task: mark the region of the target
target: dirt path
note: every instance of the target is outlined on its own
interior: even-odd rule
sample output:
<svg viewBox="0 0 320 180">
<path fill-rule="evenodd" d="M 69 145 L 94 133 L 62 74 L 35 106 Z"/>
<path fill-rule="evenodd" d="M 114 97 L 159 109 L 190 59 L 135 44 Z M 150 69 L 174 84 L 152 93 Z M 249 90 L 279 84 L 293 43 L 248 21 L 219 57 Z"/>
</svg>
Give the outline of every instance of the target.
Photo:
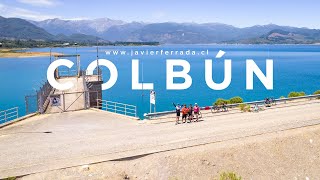
<svg viewBox="0 0 320 180">
<path fill-rule="evenodd" d="M 105 112 L 98 112 L 91 110 L 41 116 L 35 117 L 0 130 L 0 177 L 14 176 L 44 172 L 52 170 L 108 161 L 114 161 L 106 163 L 106 170 L 101 170 L 105 176 L 115 177 L 119 175 L 118 171 L 124 171 L 131 176 L 146 177 L 153 179 L 166 178 L 190 179 L 186 177 L 210 177 L 216 176 L 217 171 L 235 171 L 244 177 L 256 177 L 267 178 L 273 169 L 277 176 L 287 175 L 294 179 L 297 175 L 315 177 L 315 172 L 320 172 L 313 164 L 319 165 L 319 126 L 314 131 L 304 130 L 296 136 L 289 134 L 280 134 L 292 129 L 320 124 L 320 101 L 311 101 L 300 105 L 269 109 L 258 113 L 231 113 L 222 115 L 218 114 L 205 115 L 202 122 L 176 125 L 170 121 L 158 123 L 151 122 L 143 123 Z M 78 168 L 70 168 L 71 177 L 82 177 L 82 172 L 78 172 Z M 136 160 L 119 162 L 114 160 L 137 156 L 146 156 Z M 206 170 L 200 163 L 208 164 L 204 160 L 215 166 Z M 298 173 L 293 176 L 285 171 Z M 257 136 L 262 136 L 261 140 L 256 140 Z M 253 138 L 247 142 L 244 138 Z M 61 173 L 61 177 L 70 177 Z M 170 156 L 165 159 L 167 152 Z M 101 174 L 93 177 L 99 178 Z M 295 138 L 285 138 L 290 136 Z M 312 143 L 308 142 L 312 138 Z M 307 169 L 311 169 L 310 174 Z M 261 168 L 257 167 L 260 163 Z"/>
<path fill-rule="evenodd" d="M 153 154 L 134 159 L 128 160 L 107 162 L 89 165 L 89 169 L 81 167 L 77 167 L 58 170 L 36 174 L 21 178 L 31 180 L 40 179 L 123 179 L 126 177 L 133 179 L 218 179 L 220 172 L 233 172 L 245 179 L 299 179 L 303 180 L 308 179 L 319 179 L 320 167 L 320 125 L 261 135 L 210 144 L 165 152 Z"/>
</svg>

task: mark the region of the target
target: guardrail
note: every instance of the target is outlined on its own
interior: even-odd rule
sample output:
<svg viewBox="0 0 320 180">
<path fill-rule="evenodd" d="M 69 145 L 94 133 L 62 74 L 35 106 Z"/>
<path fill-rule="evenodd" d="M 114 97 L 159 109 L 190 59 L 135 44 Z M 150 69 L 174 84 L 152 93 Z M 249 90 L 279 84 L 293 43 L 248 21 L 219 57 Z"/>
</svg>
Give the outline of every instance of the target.
<svg viewBox="0 0 320 180">
<path fill-rule="evenodd" d="M 66 70 L 59 70 L 58 73 L 59 77 L 67 77 L 78 76 L 78 70 L 73 69 L 69 70 L 70 69 Z"/>
<path fill-rule="evenodd" d="M 296 97 L 288 98 L 273 99 L 273 103 L 285 103 L 296 100 L 306 99 L 313 100 L 311 99 L 316 99 L 320 98 L 320 94 L 316 95 L 312 95 Z M 176 111 L 174 110 L 172 111 L 166 111 L 154 113 L 150 113 L 144 114 L 144 118 L 149 119 L 153 117 L 161 116 L 175 113 Z M 226 107 L 229 108 L 237 107 L 241 104 L 245 104 L 250 105 L 259 104 L 257 105 L 265 104 L 265 100 L 261 100 L 259 101 L 254 101 L 241 103 L 231 104 L 227 104 Z M 211 109 L 214 106 L 207 106 L 205 107 L 200 107 L 201 110 L 203 110 L 208 107 Z"/>
<path fill-rule="evenodd" d="M 13 108 L 1 111 L 0 112 L 0 124 L 6 123 L 6 122 L 14 120 L 18 118 L 19 116 L 19 112 L 18 114 L 19 108 L 17 107 L 15 107 Z"/>
<path fill-rule="evenodd" d="M 97 99 L 97 108 L 99 108 L 99 109 L 124 115 L 129 116 L 137 117 L 137 108 L 136 106 L 122 103 L 110 101 L 105 100 Z"/>
</svg>

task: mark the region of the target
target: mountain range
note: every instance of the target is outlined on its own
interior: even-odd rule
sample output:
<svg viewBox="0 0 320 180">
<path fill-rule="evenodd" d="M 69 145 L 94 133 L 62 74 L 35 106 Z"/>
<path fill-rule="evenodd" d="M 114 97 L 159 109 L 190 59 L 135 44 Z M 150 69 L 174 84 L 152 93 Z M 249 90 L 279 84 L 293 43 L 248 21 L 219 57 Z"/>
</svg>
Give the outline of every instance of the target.
<svg viewBox="0 0 320 180">
<path fill-rule="evenodd" d="M 102 18 L 90 20 L 73 20 L 51 19 L 40 21 L 30 21 L 17 18 L 8 18 L 0 17 L 0 38 L 29 39 L 52 41 L 56 40 L 63 41 L 79 41 L 94 42 L 97 40 L 107 42 L 112 41 L 149 42 L 159 42 L 163 44 L 180 44 L 233 43 L 267 43 L 276 44 L 274 43 L 285 44 L 290 43 L 295 44 L 299 43 L 303 44 L 320 43 L 320 30 L 315 29 L 301 28 L 286 26 L 281 26 L 273 24 L 251 26 L 253 27 L 240 28 L 229 25 L 218 23 L 206 23 L 202 24 L 192 23 L 176 23 L 172 22 L 160 23 L 155 23 L 133 22 L 128 23 L 120 20 L 114 20 L 107 18 Z"/>
</svg>

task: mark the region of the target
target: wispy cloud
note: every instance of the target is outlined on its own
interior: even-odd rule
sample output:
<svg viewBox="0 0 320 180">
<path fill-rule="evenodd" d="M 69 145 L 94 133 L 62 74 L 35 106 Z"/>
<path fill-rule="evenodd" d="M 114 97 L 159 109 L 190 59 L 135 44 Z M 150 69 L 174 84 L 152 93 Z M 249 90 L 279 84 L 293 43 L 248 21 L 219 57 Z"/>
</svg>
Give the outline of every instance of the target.
<svg viewBox="0 0 320 180">
<path fill-rule="evenodd" d="M 18 2 L 34 6 L 39 6 L 41 7 L 45 6 L 49 7 L 59 5 L 60 3 L 59 1 L 53 0 L 18 0 Z"/>
<path fill-rule="evenodd" d="M 61 18 L 64 20 L 79 21 L 84 20 L 91 20 L 89 18 L 85 17 L 75 17 L 73 18 Z"/>
<path fill-rule="evenodd" d="M 160 19 L 167 16 L 167 13 L 163 11 L 156 11 L 152 13 L 151 16 L 156 19 Z"/>
<path fill-rule="evenodd" d="M 61 17 L 53 15 L 45 14 L 44 14 L 26 9 L 22 8 L 9 6 L 2 4 L 0 4 L 0 15 L 6 17 L 15 17 L 27 19 L 34 20 L 42 20 L 55 18 L 59 18 Z"/>
</svg>

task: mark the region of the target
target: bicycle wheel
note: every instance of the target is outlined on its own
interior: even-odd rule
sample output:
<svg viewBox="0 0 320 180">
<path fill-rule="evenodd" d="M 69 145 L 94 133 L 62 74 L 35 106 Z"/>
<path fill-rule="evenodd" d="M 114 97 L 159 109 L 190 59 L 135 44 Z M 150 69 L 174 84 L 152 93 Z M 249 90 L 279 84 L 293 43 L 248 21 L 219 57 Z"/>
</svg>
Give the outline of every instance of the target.
<svg viewBox="0 0 320 180">
<path fill-rule="evenodd" d="M 199 119 L 202 118 L 202 113 L 200 111 L 198 117 Z"/>
</svg>

